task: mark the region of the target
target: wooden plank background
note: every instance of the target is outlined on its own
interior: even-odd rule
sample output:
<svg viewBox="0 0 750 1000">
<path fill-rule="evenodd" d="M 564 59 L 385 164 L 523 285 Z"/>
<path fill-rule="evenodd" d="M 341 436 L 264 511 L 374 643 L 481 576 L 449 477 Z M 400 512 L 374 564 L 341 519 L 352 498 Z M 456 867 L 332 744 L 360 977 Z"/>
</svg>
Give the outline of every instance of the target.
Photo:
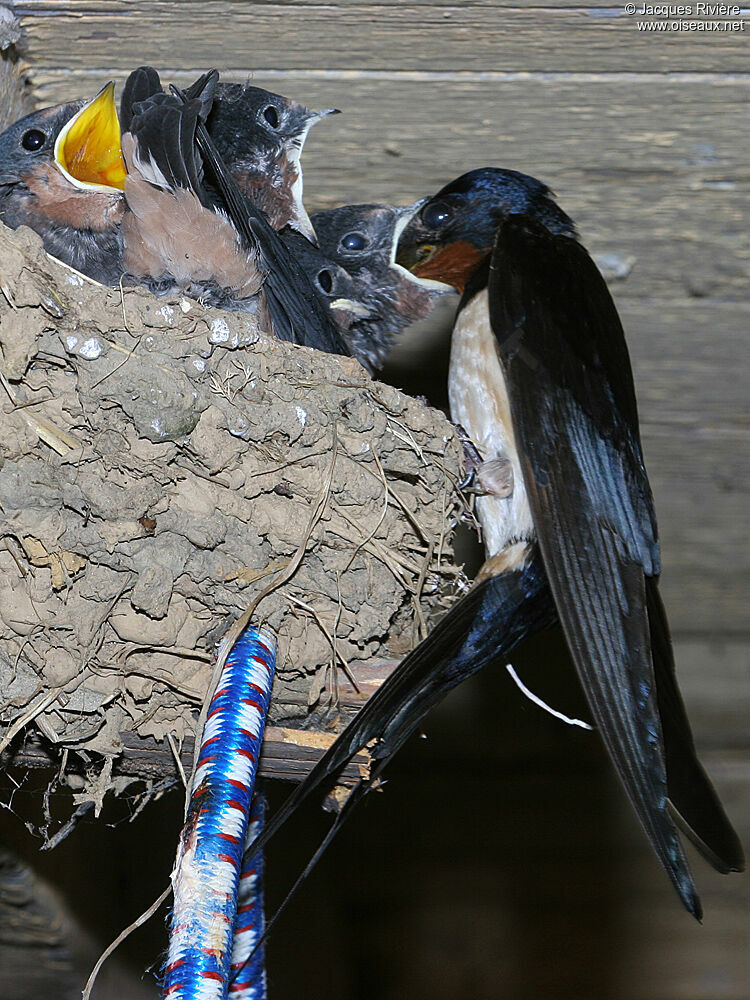
<svg viewBox="0 0 750 1000">
<path fill-rule="evenodd" d="M 600 7 L 595 0 L 530 2 L 310 3 L 45 0 L 15 4 L 26 28 L 31 79 L 39 106 L 93 94 L 108 78 L 121 82 L 135 65 L 149 61 L 180 84 L 215 64 L 229 80 L 246 79 L 319 107 L 338 106 L 346 113 L 317 125 L 304 152 L 306 201 L 311 209 L 364 200 L 413 201 L 467 169 L 495 163 L 544 178 L 579 225 L 585 243 L 615 278 L 611 284 L 628 333 L 641 409 L 646 457 L 656 497 L 663 543 L 665 598 L 675 630 L 679 667 L 697 736 L 747 845 L 750 840 L 750 591 L 750 486 L 748 388 L 750 145 L 750 27 L 744 32 L 642 32 L 621 4 Z M 617 805 L 597 840 L 598 819 L 592 818 L 591 851 L 619 853 L 620 912 L 610 920 L 602 894 L 586 883 L 591 867 L 569 859 L 573 834 L 554 852 L 549 829 L 561 825 L 587 775 L 571 766 L 556 795 L 564 812 L 529 813 L 527 822 L 549 827 L 531 838 L 544 855 L 532 912 L 507 890 L 488 902 L 484 882 L 535 860 L 500 832 L 496 870 L 490 875 L 467 863 L 457 916 L 438 899 L 435 865 L 419 859 L 408 844 L 388 848 L 383 830 L 361 843 L 382 845 L 393 878 L 414 890 L 408 902 L 370 884 L 368 898 L 315 883 L 332 912 L 300 947 L 309 995 L 376 997 L 517 997 L 546 995 L 665 1000 L 746 1000 L 750 996 L 748 879 L 714 877 L 696 864 L 700 885 L 708 886 L 706 927 L 691 928 L 666 889 L 632 821 Z M 473 930 L 476 955 L 455 965 L 444 959 L 443 933 L 462 922 Z M 334 947 L 317 932 L 349 935 L 332 971 L 315 971 L 315 948 Z M 512 803 L 525 761 L 507 749 L 500 792 Z M 410 795 L 421 802 L 441 780 L 424 753 L 417 755 L 422 779 Z M 531 775 L 543 796 L 554 770 L 556 749 Z M 370 962 L 386 963 L 390 976 L 375 975 L 352 925 L 371 940 Z M 295 995 L 289 968 L 277 972 L 278 996 Z M 444 718 L 460 719 L 470 694 L 454 699 Z M 360 913 L 369 907 L 396 907 L 388 922 Z M 544 940 L 550 940 L 557 965 L 545 965 Z M 483 949 L 499 964 L 489 973 L 479 954 Z M 522 955 L 538 966 L 521 975 Z M 405 955 L 393 955 L 401 932 Z M 568 896 L 554 880 L 577 887 Z M 462 850 L 450 837 L 444 849 Z"/>
</svg>

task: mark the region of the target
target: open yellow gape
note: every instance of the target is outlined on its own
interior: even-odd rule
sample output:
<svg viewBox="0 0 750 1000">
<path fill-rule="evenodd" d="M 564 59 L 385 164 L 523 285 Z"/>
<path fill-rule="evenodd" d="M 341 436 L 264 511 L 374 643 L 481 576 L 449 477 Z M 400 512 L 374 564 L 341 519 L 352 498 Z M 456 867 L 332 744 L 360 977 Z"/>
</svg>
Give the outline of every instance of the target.
<svg viewBox="0 0 750 1000">
<path fill-rule="evenodd" d="M 109 82 L 93 100 L 80 109 L 59 133 L 55 146 L 55 162 L 67 179 L 77 187 L 116 190 L 123 190 L 126 172 L 122 156 L 120 126 L 114 99 L 114 82 Z"/>
</svg>

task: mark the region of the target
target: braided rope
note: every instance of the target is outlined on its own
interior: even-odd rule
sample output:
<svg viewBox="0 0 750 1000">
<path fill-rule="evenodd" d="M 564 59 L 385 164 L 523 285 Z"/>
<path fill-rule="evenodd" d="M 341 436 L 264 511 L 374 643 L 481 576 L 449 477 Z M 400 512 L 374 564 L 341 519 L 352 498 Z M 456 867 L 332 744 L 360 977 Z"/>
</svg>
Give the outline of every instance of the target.
<svg viewBox="0 0 750 1000">
<path fill-rule="evenodd" d="M 192 788 L 191 802 L 180 840 L 173 876 L 174 903 L 162 997 L 166 1000 L 225 1000 L 229 989 L 234 930 L 243 851 L 247 839 L 253 786 L 262 742 L 275 662 L 275 639 L 270 632 L 247 627 L 228 656 L 208 712 Z M 247 994 L 259 998 L 263 993 Z"/>
<path fill-rule="evenodd" d="M 266 1000 L 265 946 L 260 946 L 253 955 L 253 950 L 263 935 L 265 928 L 264 897 L 263 890 L 264 860 L 262 851 L 249 859 L 243 869 L 240 878 L 231 962 L 232 976 L 229 987 L 228 995 L 231 1000 Z M 261 793 L 256 792 L 253 798 L 247 837 L 247 843 L 254 841 L 263 829 L 266 812 L 266 801 Z"/>
</svg>

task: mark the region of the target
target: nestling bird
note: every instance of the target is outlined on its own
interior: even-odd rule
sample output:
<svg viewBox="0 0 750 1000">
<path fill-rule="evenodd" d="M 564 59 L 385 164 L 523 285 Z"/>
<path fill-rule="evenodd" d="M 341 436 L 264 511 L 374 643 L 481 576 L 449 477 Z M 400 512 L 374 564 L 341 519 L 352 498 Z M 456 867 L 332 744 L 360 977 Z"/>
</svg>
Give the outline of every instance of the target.
<svg viewBox="0 0 750 1000">
<path fill-rule="evenodd" d="M 488 663 L 500 661 L 520 640 L 559 619 L 596 726 L 647 835 L 687 910 L 700 919 L 701 906 L 678 834 L 677 826 L 719 872 L 743 870 L 743 849 L 697 756 L 675 674 L 669 630 L 658 588 L 660 556 L 653 502 L 643 460 L 631 368 L 621 323 L 604 280 L 576 235 L 574 226 L 543 183 L 518 172 L 487 168 L 459 177 L 422 206 L 402 235 L 398 258 L 420 275 L 449 282 L 463 293 L 452 337 L 449 393 L 453 418 L 461 422 L 488 463 L 501 463 L 508 472 L 494 492 L 477 502 L 487 560 L 475 584 L 381 686 L 274 817 L 254 849 L 261 847 L 314 787 L 334 777 L 358 750 L 375 739 L 373 778 L 356 786 L 325 840 L 325 846 L 428 710 L 451 688 Z"/>
<path fill-rule="evenodd" d="M 41 235 L 46 250 L 55 257 L 104 284 L 117 284 L 122 271 L 119 226 L 125 207 L 122 191 L 125 171 L 120 152 L 120 130 L 113 97 L 115 84 L 109 83 L 93 100 L 67 103 L 32 113 L 12 125 L 0 135 L 0 219 L 10 227 L 29 226 Z"/>
<path fill-rule="evenodd" d="M 218 76 L 215 70 L 203 75 L 186 93 L 163 94 L 157 71 L 143 66 L 130 75 L 123 94 L 122 117 L 129 131 L 123 135 L 123 151 L 128 169 L 125 190 L 129 211 L 123 222 L 124 263 L 130 274 L 190 290 L 225 308 L 256 308 L 248 301 L 260 290 L 273 333 L 280 338 L 333 353 L 350 354 L 328 311 L 316 295 L 310 281 L 261 212 L 240 192 L 209 137 L 204 120 L 210 109 Z M 204 165 L 223 199 L 224 211 L 211 208 L 203 183 Z"/>
<path fill-rule="evenodd" d="M 157 73 L 147 67 L 130 75 L 124 89 L 122 104 L 126 130 L 121 141 L 127 172 L 124 188 L 128 209 L 122 224 L 123 258 L 126 273 L 166 292 L 183 291 L 222 307 L 237 305 L 258 293 L 265 277 L 256 255 L 243 249 L 236 230 L 226 215 L 209 209 L 203 190 L 203 164 L 196 145 L 195 134 L 199 117 L 209 109 L 217 74 L 206 75 L 201 92 L 186 103 L 164 93 Z"/>
<path fill-rule="evenodd" d="M 337 109 L 312 111 L 293 100 L 248 84 L 220 83 L 217 87 L 212 111 L 208 118 L 207 127 L 219 153 L 240 188 L 266 216 L 274 229 L 280 230 L 288 224 L 314 242 L 314 236 L 310 221 L 302 202 L 303 182 L 300 158 L 310 127 L 325 117 L 338 113 Z"/>
<path fill-rule="evenodd" d="M 445 283 L 416 276 L 396 262 L 396 249 L 401 233 L 418 206 L 398 208 L 381 204 L 364 204 L 340 207 L 316 213 L 311 220 L 322 251 L 351 275 L 357 292 L 357 298 L 369 311 L 369 315 L 354 319 L 347 334 L 347 339 L 354 354 L 371 373 L 381 368 L 396 338 L 410 325 L 426 317 L 440 298 L 453 290 Z"/>
<path fill-rule="evenodd" d="M 360 290 L 352 276 L 298 231 L 286 225 L 279 233 L 280 238 L 309 279 L 317 296 L 331 315 L 342 337 L 348 345 L 352 354 L 356 356 L 357 339 L 349 336 L 353 324 L 371 315 L 370 311 L 359 298 Z"/>
</svg>

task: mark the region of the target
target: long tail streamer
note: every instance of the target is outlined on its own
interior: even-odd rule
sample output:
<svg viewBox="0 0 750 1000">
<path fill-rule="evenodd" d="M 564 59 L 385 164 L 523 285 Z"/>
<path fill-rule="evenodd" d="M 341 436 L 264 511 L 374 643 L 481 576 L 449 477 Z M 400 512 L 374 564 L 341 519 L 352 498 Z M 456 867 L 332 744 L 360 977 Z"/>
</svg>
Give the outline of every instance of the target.
<svg viewBox="0 0 750 1000">
<path fill-rule="evenodd" d="M 265 725 L 275 663 L 275 639 L 269 631 L 247 627 L 236 642 L 227 659 L 207 717 L 191 792 L 191 802 L 179 844 L 173 877 L 174 903 L 162 994 L 165 1000 L 222 1000 L 229 996 L 243 1000 L 264 997 L 264 992 L 229 993 L 242 858 L 249 827 L 252 793 Z M 249 989 L 255 987 L 246 971 L 257 962 L 255 957 L 238 975 Z M 241 930 L 238 946 L 247 932 Z"/>
</svg>

